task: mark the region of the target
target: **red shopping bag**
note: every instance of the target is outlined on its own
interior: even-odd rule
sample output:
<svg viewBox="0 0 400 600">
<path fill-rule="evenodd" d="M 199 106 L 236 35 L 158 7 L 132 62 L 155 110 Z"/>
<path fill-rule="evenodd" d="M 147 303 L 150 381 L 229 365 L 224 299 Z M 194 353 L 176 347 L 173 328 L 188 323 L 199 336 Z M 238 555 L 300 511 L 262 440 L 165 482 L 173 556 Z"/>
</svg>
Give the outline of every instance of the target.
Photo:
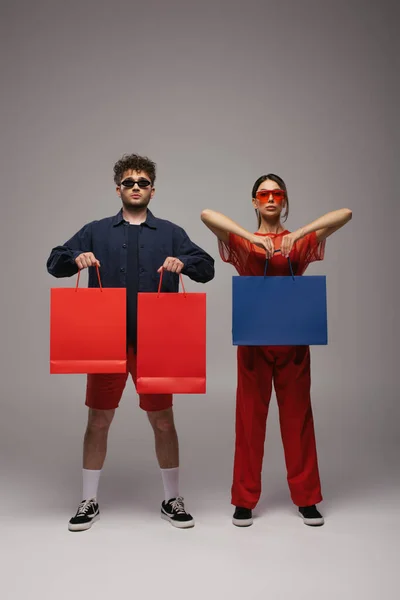
<svg viewBox="0 0 400 600">
<path fill-rule="evenodd" d="M 137 392 L 143 394 L 191 393 L 202 394 L 206 392 L 206 293 L 186 293 L 181 275 L 183 293 L 160 293 L 163 272 L 161 273 L 158 293 L 138 293 L 138 334 L 137 357 Z"/>
<path fill-rule="evenodd" d="M 100 288 L 78 288 L 80 275 L 79 271 L 75 288 L 51 288 L 50 325 L 50 374 L 83 373 L 121 373 L 126 371 L 127 354 L 126 349 L 126 288 L 102 288 L 99 270 L 97 266 Z"/>
</svg>

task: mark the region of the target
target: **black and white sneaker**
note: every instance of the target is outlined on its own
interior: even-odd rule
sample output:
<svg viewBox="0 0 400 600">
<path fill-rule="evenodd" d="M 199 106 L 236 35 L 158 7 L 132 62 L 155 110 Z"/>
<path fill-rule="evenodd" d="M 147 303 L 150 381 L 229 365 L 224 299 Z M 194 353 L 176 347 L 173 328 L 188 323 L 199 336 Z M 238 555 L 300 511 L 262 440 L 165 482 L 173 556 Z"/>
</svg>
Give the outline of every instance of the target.
<svg viewBox="0 0 400 600">
<path fill-rule="evenodd" d="M 84 500 L 79 504 L 77 512 L 75 516 L 69 521 L 68 528 L 71 531 L 81 531 L 89 529 L 95 521 L 99 520 L 100 516 L 99 506 L 96 499 L 90 499 L 88 500 Z"/>
<path fill-rule="evenodd" d="M 252 525 L 253 521 L 252 510 L 247 508 L 241 507 L 236 507 L 233 517 L 232 521 L 235 526 L 242 527 L 247 527 Z"/>
<path fill-rule="evenodd" d="M 163 501 L 161 507 L 161 518 L 170 522 L 174 527 L 181 528 L 189 528 L 194 527 L 195 522 L 192 516 L 186 512 L 184 505 L 184 499 L 181 497 L 177 497 L 169 500 L 168 502 Z"/>
<path fill-rule="evenodd" d="M 317 510 L 316 505 L 305 507 L 299 507 L 299 513 L 303 520 L 305 524 L 311 526 L 316 527 L 324 525 L 324 519 L 320 512 Z"/>
</svg>

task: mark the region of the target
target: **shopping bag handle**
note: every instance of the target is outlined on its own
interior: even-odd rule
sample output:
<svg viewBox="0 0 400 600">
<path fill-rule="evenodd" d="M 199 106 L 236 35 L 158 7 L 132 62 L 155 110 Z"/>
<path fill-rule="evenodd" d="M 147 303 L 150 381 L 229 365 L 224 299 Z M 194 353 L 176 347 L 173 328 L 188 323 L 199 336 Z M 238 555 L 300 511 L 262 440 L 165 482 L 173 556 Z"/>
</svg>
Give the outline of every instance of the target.
<svg viewBox="0 0 400 600">
<path fill-rule="evenodd" d="M 99 268 L 97 264 L 96 263 L 96 267 L 99 284 L 100 290 L 103 291 L 103 289 L 100 276 Z M 78 289 L 80 278 L 81 269 L 79 269 L 78 274 L 75 291 L 79 290 Z"/>
<path fill-rule="evenodd" d="M 160 278 L 158 290 L 158 298 L 160 293 L 161 288 L 163 275 L 164 271 L 164 267 L 162 267 L 160 275 Z M 186 291 L 184 285 L 182 274 L 180 272 L 180 280 L 185 298 L 186 298 Z"/>
<path fill-rule="evenodd" d="M 288 257 L 288 262 L 292 279 L 295 281 L 291 260 L 289 256 Z M 268 265 L 269 260 L 267 258 L 266 261 L 264 271 L 264 277 L 266 277 L 266 276 Z M 278 249 L 273 252 L 275 253 L 282 252 L 280 251 L 282 250 Z"/>
</svg>

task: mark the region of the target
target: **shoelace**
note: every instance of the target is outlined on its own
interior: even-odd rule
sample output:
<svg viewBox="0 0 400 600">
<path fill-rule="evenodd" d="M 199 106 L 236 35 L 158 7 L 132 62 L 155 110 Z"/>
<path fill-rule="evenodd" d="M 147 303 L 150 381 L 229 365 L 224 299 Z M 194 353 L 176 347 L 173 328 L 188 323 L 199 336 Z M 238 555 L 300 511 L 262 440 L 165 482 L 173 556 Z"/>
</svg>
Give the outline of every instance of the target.
<svg viewBox="0 0 400 600">
<path fill-rule="evenodd" d="M 183 497 L 179 497 L 170 503 L 173 510 L 175 512 L 179 514 L 186 514 L 186 513 L 183 502 Z"/>
<path fill-rule="evenodd" d="M 94 501 L 92 500 L 87 500 L 81 502 L 78 508 L 77 516 L 85 516 L 89 509 L 94 506 Z"/>
</svg>

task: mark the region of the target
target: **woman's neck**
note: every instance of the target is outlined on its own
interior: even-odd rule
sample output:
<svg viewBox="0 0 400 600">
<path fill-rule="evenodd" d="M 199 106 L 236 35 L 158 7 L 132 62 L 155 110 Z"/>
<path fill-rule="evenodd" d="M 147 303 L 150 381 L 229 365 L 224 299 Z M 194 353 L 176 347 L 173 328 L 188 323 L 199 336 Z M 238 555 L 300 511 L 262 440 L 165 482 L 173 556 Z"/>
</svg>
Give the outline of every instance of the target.
<svg viewBox="0 0 400 600">
<path fill-rule="evenodd" d="M 258 230 L 258 233 L 265 233 L 263 234 L 272 233 L 277 234 L 283 232 L 284 230 L 279 218 L 276 220 L 268 220 L 262 219 Z"/>
</svg>

